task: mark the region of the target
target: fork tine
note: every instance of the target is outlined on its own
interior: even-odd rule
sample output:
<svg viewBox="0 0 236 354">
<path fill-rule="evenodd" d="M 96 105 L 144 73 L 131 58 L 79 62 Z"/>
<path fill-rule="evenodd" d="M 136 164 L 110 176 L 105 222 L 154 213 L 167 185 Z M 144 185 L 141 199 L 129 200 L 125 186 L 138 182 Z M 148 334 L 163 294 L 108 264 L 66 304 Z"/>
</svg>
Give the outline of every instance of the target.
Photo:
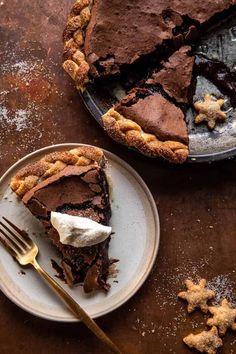
<svg viewBox="0 0 236 354">
<path fill-rule="evenodd" d="M 16 257 L 23 252 L 21 250 L 19 247 L 1 228 L 0 229 L 0 233 L 2 233 L 3 234 L 5 238 L 4 239 L 1 235 L 0 237 L 0 240 L 7 250 L 15 257 Z"/>
<path fill-rule="evenodd" d="M 24 242 L 27 245 L 32 244 L 32 239 L 28 236 L 26 232 L 20 229 L 5 217 L 3 216 L 2 215 L 3 220 L 5 220 L 17 233 L 21 236 L 18 236 L 20 240 Z"/>
<path fill-rule="evenodd" d="M 3 238 L 0 234 L 0 242 L 7 251 L 8 252 L 14 257 L 16 258 L 17 256 L 17 254 L 14 250 L 9 244 L 5 238 Z"/>
<path fill-rule="evenodd" d="M 18 245 L 21 250 L 24 251 L 28 248 L 30 247 L 24 242 L 22 240 L 18 235 L 8 228 L 5 224 L 0 221 L 0 225 L 9 233 L 9 236 L 12 241 L 14 241 L 14 243 Z"/>
</svg>

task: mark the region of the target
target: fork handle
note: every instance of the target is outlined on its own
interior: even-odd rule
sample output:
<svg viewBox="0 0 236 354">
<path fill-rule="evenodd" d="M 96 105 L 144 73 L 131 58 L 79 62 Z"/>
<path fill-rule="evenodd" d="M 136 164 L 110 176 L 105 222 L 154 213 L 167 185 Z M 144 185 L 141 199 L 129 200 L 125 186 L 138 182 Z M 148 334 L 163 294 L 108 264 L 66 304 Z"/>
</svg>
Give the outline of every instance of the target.
<svg viewBox="0 0 236 354">
<path fill-rule="evenodd" d="M 63 301 L 66 305 L 75 315 L 78 318 L 104 343 L 115 353 L 122 354 L 122 353 L 118 348 L 111 340 L 95 322 L 71 296 L 41 267 L 35 259 L 32 263 L 33 266 L 41 276 L 51 287 L 54 291 Z"/>
</svg>

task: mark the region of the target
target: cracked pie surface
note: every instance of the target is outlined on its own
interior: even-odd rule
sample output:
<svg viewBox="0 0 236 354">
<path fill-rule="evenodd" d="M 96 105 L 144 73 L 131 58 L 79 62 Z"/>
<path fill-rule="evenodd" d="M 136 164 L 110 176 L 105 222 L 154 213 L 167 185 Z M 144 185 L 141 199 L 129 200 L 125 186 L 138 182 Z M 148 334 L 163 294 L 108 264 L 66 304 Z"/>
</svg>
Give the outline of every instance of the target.
<svg viewBox="0 0 236 354">
<path fill-rule="evenodd" d="M 187 125 L 185 121 L 186 108 L 193 106 L 192 98 L 194 89 L 196 72 L 194 68 L 196 60 L 195 56 L 192 52 L 192 46 L 200 36 L 202 28 L 206 28 L 210 19 L 236 5 L 236 0 L 220 0 L 216 2 L 199 1 L 195 3 L 189 0 L 172 0 L 167 3 L 159 0 L 132 1 L 104 0 L 77 0 L 71 10 L 63 35 L 64 50 L 63 59 L 63 67 L 75 82 L 77 88 L 82 91 L 90 84 L 97 81 L 102 87 L 104 79 L 123 74 L 135 65 L 139 65 L 137 71 L 141 70 L 140 79 L 133 82 L 122 99 L 105 113 L 102 118 L 104 128 L 110 137 L 120 143 L 133 148 L 148 156 L 155 157 L 162 157 L 170 162 L 179 163 L 185 162 L 189 154 L 189 145 Z M 217 121 L 225 121 L 227 115 L 221 109 L 224 99 L 210 100 L 211 93 L 206 93 L 205 102 L 195 102 L 194 107 L 199 113 L 195 119 L 196 125 L 205 120 L 212 131 Z M 204 75 L 212 76 L 212 72 L 201 59 L 201 69 Z M 232 97 L 235 97 L 236 87 L 234 86 Z M 220 71 L 220 66 L 215 64 L 217 70 Z"/>
</svg>

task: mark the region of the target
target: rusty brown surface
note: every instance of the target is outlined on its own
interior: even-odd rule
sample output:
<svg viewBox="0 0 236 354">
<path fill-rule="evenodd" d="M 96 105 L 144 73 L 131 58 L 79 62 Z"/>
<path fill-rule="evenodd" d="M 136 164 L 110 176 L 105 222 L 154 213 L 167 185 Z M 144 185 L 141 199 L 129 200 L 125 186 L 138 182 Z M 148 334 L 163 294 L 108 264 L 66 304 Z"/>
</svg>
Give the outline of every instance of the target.
<svg viewBox="0 0 236 354">
<path fill-rule="evenodd" d="M 38 148 L 57 143 L 74 142 L 94 144 L 112 151 L 124 159 L 136 169 L 144 179 L 152 192 L 160 213 L 161 231 L 161 241 L 160 250 L 153 270 L 147 281 L 134 297 L 116 311 L 97 320 L 104 330 L 124 349 L 125 353 L 136 354 L 168 353 L 185 354 L 192 352 L 182 344 L 182 337 L 192 331 L 197 331 L 205 328 L 204 317 L 198 311 L 190 316 L 186 313 L 186 305 L 177 299 L 176 294 L 183 289 L 183 280 L 187 277 L 205 277 L 218 286 L 218 294 L 224 296 L 224 292 L 236 305 L 236 268 L 235 264 L 236 244 L 236 191 L 235 187 L 236 173 L 236 160 L 220 162 L 209 165 L 192 165 L 176 166 L 161 162 L 147 159 L 112 142 L 87 112 L 73 84 L 61 68 L 61 35 L 66 16 L 71 5 L 71 0 L 58 1 L 54 0 L 1 0 L 0 5 L 0 138 L 0 172 L 2 173 L 18 159 Z M 13 304 L 1 292 L 0 297 L 0 354 L 58 353 L 106 353 L 106 349 L 80 324 L 69 324 L 55 323 L 37 318 L 25 312 Z M 224 339 L 225 345 L 221 353 L 228 354 L 236 353 L 236 335 L 229 332 Z"/>
</svg>

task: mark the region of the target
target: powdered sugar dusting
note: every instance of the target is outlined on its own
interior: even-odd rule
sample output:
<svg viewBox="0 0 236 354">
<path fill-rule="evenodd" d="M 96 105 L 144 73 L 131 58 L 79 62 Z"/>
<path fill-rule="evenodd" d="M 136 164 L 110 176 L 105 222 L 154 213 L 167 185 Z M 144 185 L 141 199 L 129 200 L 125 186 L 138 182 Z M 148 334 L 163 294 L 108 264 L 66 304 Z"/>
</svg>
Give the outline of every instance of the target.
<svg viewBox="0 0 236 354">
<path fill-rule="evenodd" d="M 19 132 L 25 129 L 32 127 L 32 121 L 29 120 L 30 114 L 30 110 L 28 109 L 19 109 L 14 112 L 10 112 L 5 106 L 0 106 L 0 119 L 1 127 L 9 130 L 9 128 L 15 128 L 15 130 Z"/>
<path fill-rule="evenodd" d="M 37 66 L 37 62 L 34 61 L 34 62 L 23 60 L 25 61 L 21 60 L 23 61 L 19 61 L 12 64 L 10 63 L 6 63 L 3 65 L 2 66 L 2 72 L 5 73 L 12 71 L 16 72 L 18 75 L 29 74 L 36 69 Z M 38 62 L 39 64 L 39 61 Z"/>
<path fill-rule="evenodd" d="M 221 274 L 208 281 L 207 287 L 215 292 L 215 296 L 213 300 L 210 302 L 214 305 L 218 305 L 221 301 L 221 300 L 226 298 L 231 304 L 231 306 L 236 307 L 236 294 L 234 290 L 235 286 L 234 282 L 230 279 L 230 274 L 223 275 Z"/>
<path fill-rule="evenodd" d="M 182 341 L 183 334 L 206 329 L 206 321 L 209 316 L 197 311 L 191 316 L 186 312 L 186 304 L 176 296 L 179 292 L 185 290 L 185 280 L 190 278 L 193 282 L 197 282 L 206 275 L 211 263 L 211 255 L 208 257 L 204 257 L 197 260 L 193 260 L 187 259 L 174 268 L 167 268 L 165 271 L 153 268 L 152 274 L 147 281 L 150 293 L 152 294 L 152 298 L 145 306 L 145 310 L 151 314 L 153 306 L 157 308 L 163 316 L 159 322 L 150 320 L 148 315 L 144 317 L 137 316 L 132 327 L 141 337 L 153 335 L 156 333 L 163 333 L 164 337 L 160 337 L 163 347 L 168 348 L 168 352 L 177 354 L 174 348 L 170 349 L 168 346 L 168 337 L 173 339 L 177 347 Z M 218 305 L 223 298 L 227 298 L 234 308 L 236 305 L 235 282 L 232 280 L 236 278 L 233 270 L 232 273 L 220 274 L 212 278 L 208 277 L 207 282 L 207 288 L 212 289 L 216 294 L 213 300 L 209 301 L 209 305 Z M 168 259 L 159 257 L 160 263 L 168 264 Z M 166 318 L 164 317 L 166 312 L 173 314 Z"/>
<path fill-rule="evenodd" d="M 32 126 L 32 122 L 28 122 L 29 112 L 28 110 L 19 109 L 15 111 L 15 114 L 12 120 L 16 127 L 16 131 L 21 131 L 23 129 L 28 128 Z"/>
<path fill-rule="evenodd" d="M 8 117 L 8 111 L 6 107 L 4 106 L 0 106 L 0 121 L 3 122 L 7 122 L 9 118 Z"/>
<path fill-rule="evenodd" d="M 152 321 L 148 324 L 143 321 L 140 317 L 137 317 L 133 326 L 132 327 L 133 330 L 138 331 L 141 336 L 143 337 L 149 334 L 154 334 L 156 332 L 157 324 Z"/>
<path fill-rule="evenodd" d="M 14 152 L 14 158 L 17 159 L 17 154 L 22 155 L 42 146 L 41 139 L 42 135 L 46 132 L 45 138 L 43 144 L 52 144 L 62 141 L 60 130 L 57 129 L 57 121 L 53 120 L 55 108 L 58 112 L 63 93 L 58 91 L 55 82 L 54 65 L 46 64 L 45 60 L 35 57 L 34 52 L 34 48 L 27 48 L 28 57 L 25 60 L 25 50 L 22 51 L 6 43 L 4 49 L 4 60 L 1 66 L 0 80 L 1 84 L 0 93 L 0 143 L 4 146 L 4 150 L 0 152 L 0 157 L 7 152 Z"/>
<path fill-rule="evenodd" d="M 188 262 L 181 264 L 177 267 L 173 269 L 166 271 L 162 272 L 162 274 L 158 274 L 152 278 L 152 284 L 155 300 L 159 305 L 161 310 L 164 310 L 166 306 L 175 306 L 177 302 L 177 293 L 182 290 L 184 286 L 184 282 L 187 278 L 195 282 L 199 280 L 202 276 L 201 275 L 209 265 L 209 258 L 203 258 L 196 261 L 187 260 Z M 166 289 L 165 294 L 165 300 L 160 302 L 160 299 L 163 295 L 163 288 Z M 173 289 L 173 291 L 169 291 L 169 289 Z"/>
</svg>

